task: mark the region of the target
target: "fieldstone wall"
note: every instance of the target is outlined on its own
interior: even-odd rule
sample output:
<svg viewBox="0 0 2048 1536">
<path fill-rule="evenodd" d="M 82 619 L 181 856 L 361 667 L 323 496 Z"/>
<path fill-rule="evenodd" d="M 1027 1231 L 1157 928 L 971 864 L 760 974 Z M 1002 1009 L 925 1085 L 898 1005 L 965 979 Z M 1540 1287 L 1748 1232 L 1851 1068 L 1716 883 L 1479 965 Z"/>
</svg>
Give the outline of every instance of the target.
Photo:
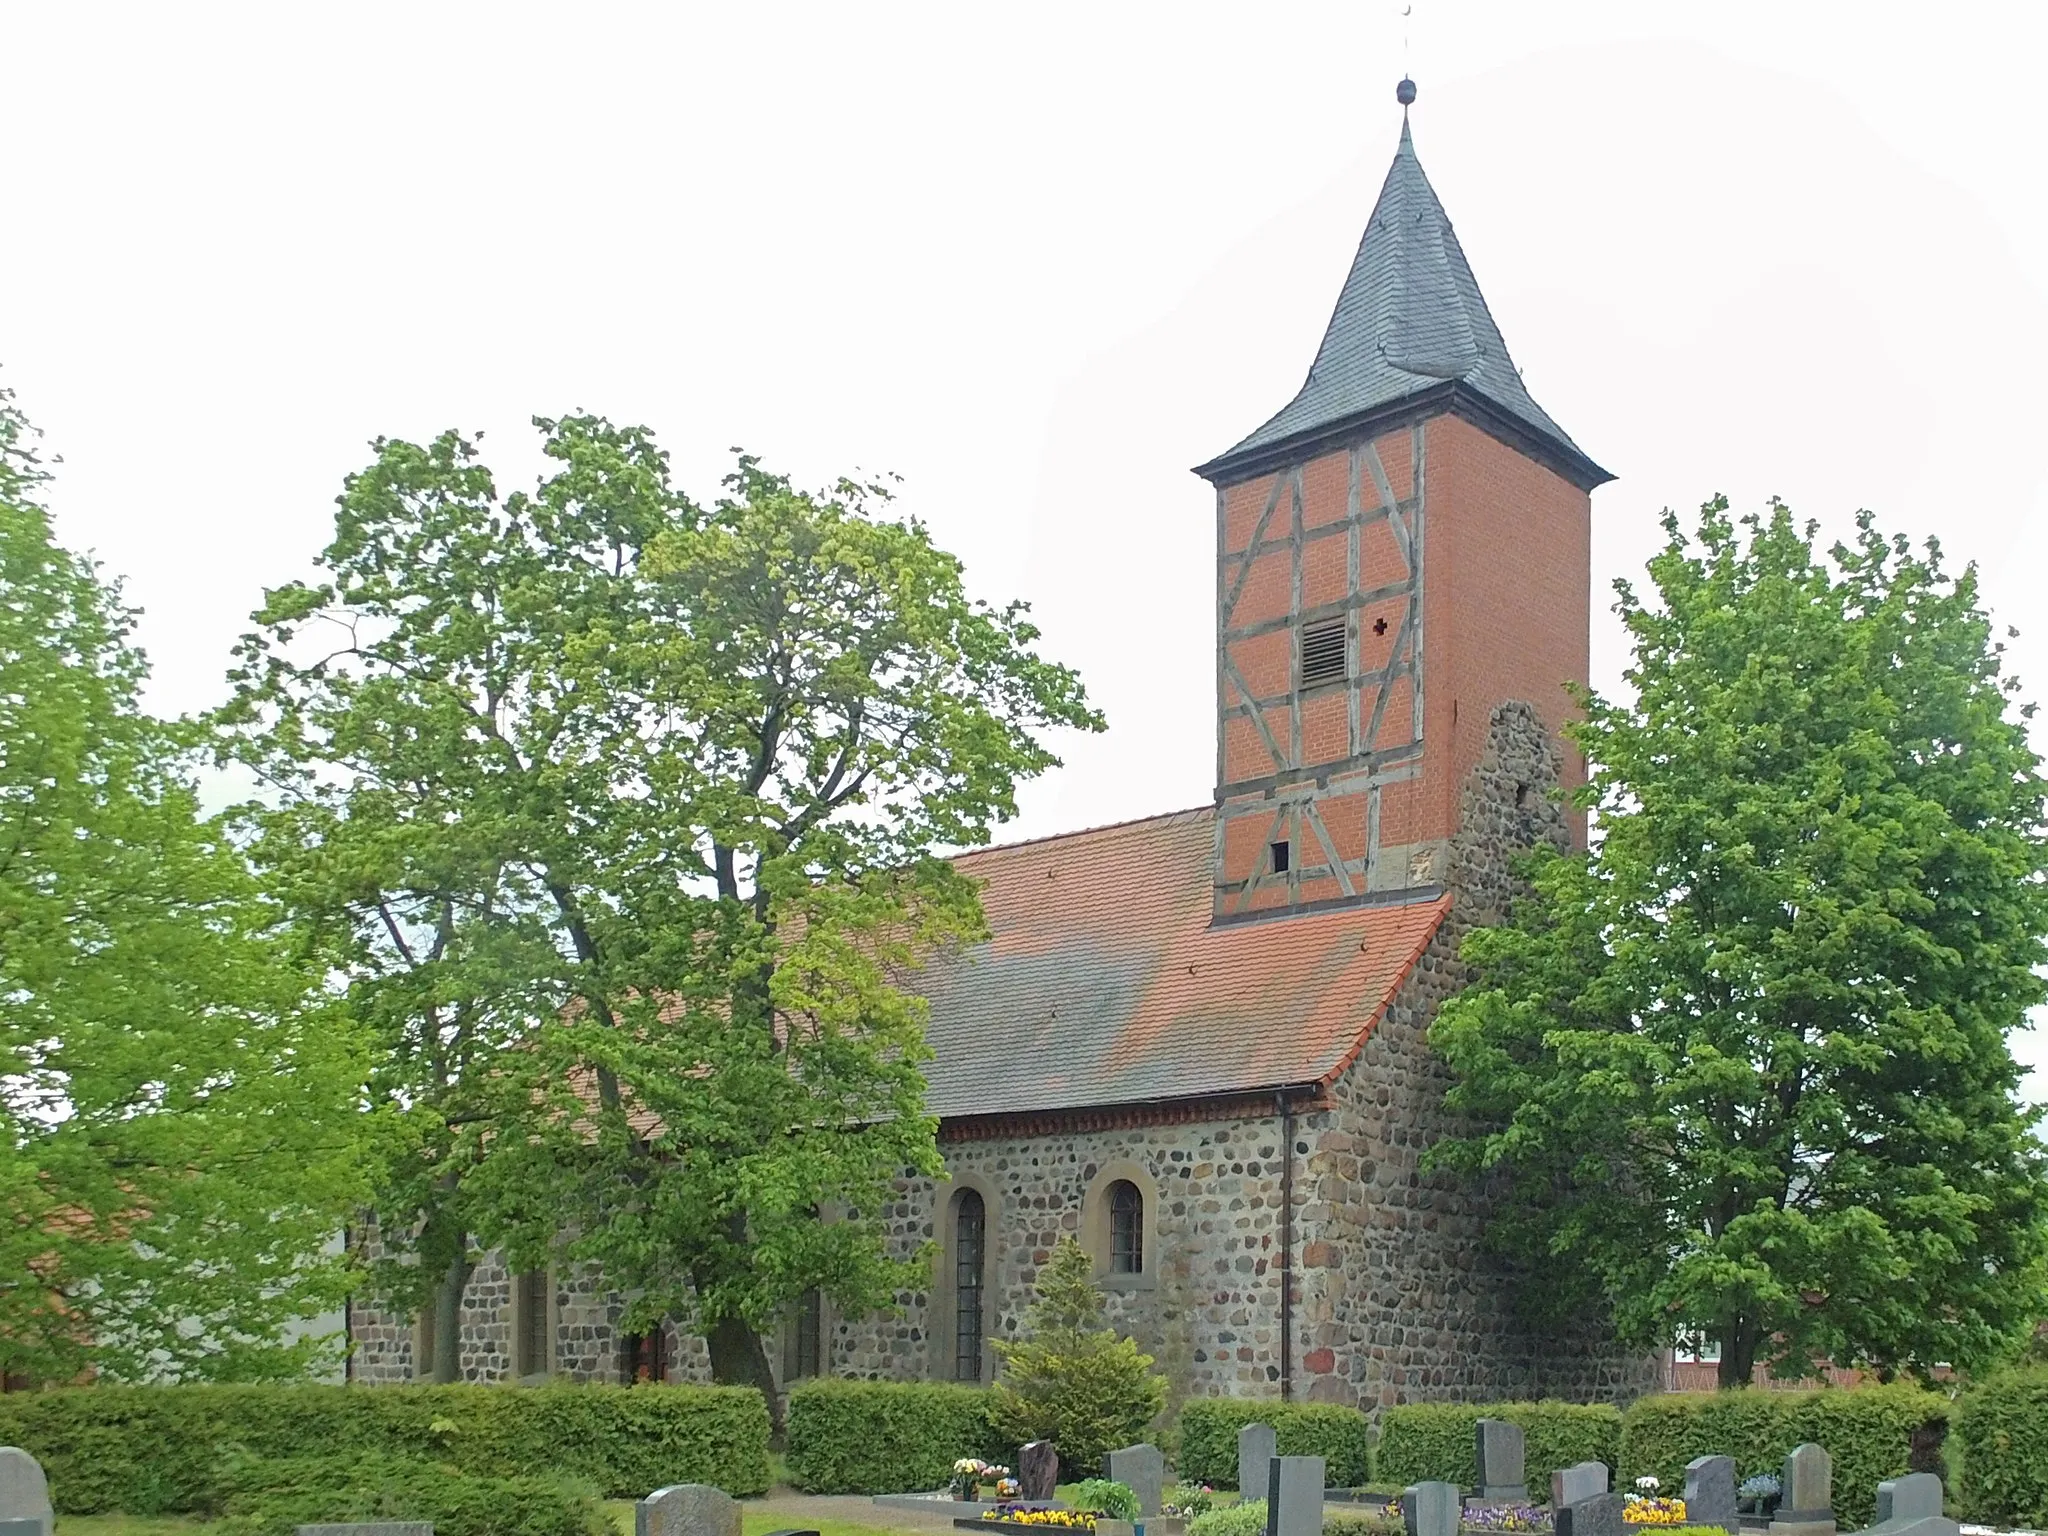
<svg viewBox="0 0 2048 1536">
<path fill-rule="evenodd" d="M 1267 1115 L 1229 1120 L 1050 1134 L 1016 1139 L 948 1141 L 943 1148 L 952 1179 L 984 1191 L 992 1261 L 986 1311 L 989 1338 L 1015 1338 L 1053 1245 L 1064 1235 L 1081 1235 L 1085 1201 L 1110 1161 L 1134 1165 L 1148 1178 L 1146 1274 L 1103 1278 L 1109 1320 L 1156 1357 L 1180 1396 L 1262 1395 L 1278 1389 L 1279 1293 L 1277 1261 L 1281 1175 L 1278 1119 Z M 900 1317 L 841 1320 L 832 1330 L 830 1366 L 834 1374 L 885 1379 L 951 1378 L 951 1317 L 937 1288 L 902 1295 Z M 906 1256 L 928 1241 L 940 1243 L 939 1273 L 950 1260 L 941 1201 L 953 1188 L 922 1179 L 902 1183 L 890 1214 L 892 1247 Z"/>
<path fill-rule="evenodd" d="M 1484 751 L 1463 793 L 1460 826 L 1448 852 L 1452 910 L 1353 1064 L 1334 1085 L 1335 1108 L 1302 1122 L 1322 1135 L 1297 1138 L 1307 1171 L 1299 1214 L 1302 1395 L 1374 1409 L 1407 1402 L 1539 1398 L 1627 1401 L 1659 1384 L 1656 1359 L 1623 1353 L 1593 1327 L 1576 1336 L 1532 1338 L 1513 1311 L 1511 1275 L 1485 1251 L 1488 1198 L 1451 1175 L 1421 1172 L 1424 1149 L 1463 1128 L 1443 1105 L 1451 1076 L 1425 1040 L 1438 1008 L 1467 978 L 1457 950 L 1471 927 L 1501 920 L 1513 895 L 1512 857 L 1541 842 L 1564 850 L 1569 838 L 1553 743 L 1530 705 L 1511 701 L 1494 710 Z"/>
<path fill-rule="evenodd" d="M 608 1383 L 622 1380 L 622 1319 L 627 1299 L 605 1288 L 598 1270 L 588 1265 L 552 1277 L 551 1324 L 552 1377 L 559 1380 Z M 466 1382 L 503 1382 L 513 1378 L 513 1282 L 502 1256 L 494 1250 L 480 1258 L 464 1292 L 460 1355 L 461 1379 Z M 404 1384 L 430 1379 L 431 1361 L 415 1360 L 416 1319 L 358 1300 L 350 1310 L 350 1332 L 354 1347 L 348 1379 L 366 1385 Z M 710 1381 L 708 1354 L 701 1338 L 670 1323 L 665 1329 L 670 1381 Z M 361 1240 L 367 1257 L 381 1256 L 381 1239 L 372 1227 Z"/>
</svg>

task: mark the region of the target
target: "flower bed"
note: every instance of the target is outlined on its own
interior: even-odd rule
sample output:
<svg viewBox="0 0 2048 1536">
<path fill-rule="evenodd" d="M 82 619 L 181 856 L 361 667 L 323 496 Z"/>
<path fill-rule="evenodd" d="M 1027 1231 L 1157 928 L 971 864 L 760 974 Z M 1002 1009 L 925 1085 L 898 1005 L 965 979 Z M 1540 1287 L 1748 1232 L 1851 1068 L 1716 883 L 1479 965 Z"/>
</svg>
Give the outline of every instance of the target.
<svg viewBox="0 0 2048 1536">
<path fill-rule="evenodd" d="M 1659 1496 L 1660 1480 L 1654 1476 L 1646 1475 L 1635 1479 L 1636 1491 L 1626 1496 L 1623 1520 L 1630 1525 L 1657 1526 L 1684 1526 L 1687 1522 L 1687 1510 L 1683 1498 Z"/>
<path fill-rule="evenodd" d="M 982 1524 L 1016 1525 L 1093 1532 L 1096 1521 L 1094 1513 L 1026 1505 L 1000 1505 L 983 1517 Z"/>
</svg>

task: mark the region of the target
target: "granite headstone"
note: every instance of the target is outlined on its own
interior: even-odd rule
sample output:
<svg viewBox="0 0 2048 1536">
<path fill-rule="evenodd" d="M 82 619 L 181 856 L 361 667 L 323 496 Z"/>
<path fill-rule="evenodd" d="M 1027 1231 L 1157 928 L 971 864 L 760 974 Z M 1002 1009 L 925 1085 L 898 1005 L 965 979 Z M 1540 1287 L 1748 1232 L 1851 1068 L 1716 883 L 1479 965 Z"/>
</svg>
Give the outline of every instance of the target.
<svg viewBox="0 0 2048 1536">
<path fill-rule="evenodd" d="M 0 1519 L 36 1521 L 42 1536 L 51 1536 L 54 1526 L 54 1514 L 43 1469 L 32 1455 L 17 1447 L 0 1447 Z"/>
<path fill-rule="evenodd" d="M 432 1522 L 390 1521 L 374 1522 L 328 1522 L 301 1524 L 294 1527 L 294 1536 L 433 1536 Z"/>
<path fill-rule="evenodd" d="M 1266 1486 L 1269 1473 L 1269 1464 L 1277 1454 L 1277 1430 L 1270 1424 L 1255 1422 L 1242 1425 L 1238 1435 L 1238 1488 L 1245 1499 L 1257 1498 Z"/>
<path fill-rule="evenodd" d="M 1525 1473 L 1525 1435 L 1521 1426 L 1502 1420 L 1482 1418 L 1475 1423 L 1475 1446 L 1478 1475 L 1477 1498 L 1484 1502 L 1525 1502 L 1528 1495 Z"/>
<path fill-rule="evenodd" d="M 1561 1510 L 1567 1506 L 1610 1492 L 1609 1471 L 1604 1462 L 1586 1461 L 1554 1471 L 1551 1479 L 1550 1502 L 1553 1510 Z"/>
<path fill-rule="evenodd" d="M 1058 1481 L 1059 1461 L 1053 1441 L 1035 1440 L 1022 1446 L 1018 1452 L 1017 1475 L 1020 1500 L 1027 1502 L 1049 1502 L 1054 1499 Z"/>
<path fill-rule="evenodd" d="M 1458 1536 L 1460 1521 L 1460 1492 L 1456 1485 L 1444 1482 L 1424 1482 L 1407 1487 L 1400 1498 L 1406 1536 Z"/>
<path fill-rule="evenodd" d="M 1325 1459 L 1319 1456 L 1275 1456 L 1268 1462 L 1266 1536 L 1321 1536 L 1323 1525 L 1323 1499 L 1326 1470 Z"/>
<path fill-rule="evenodd" d="M 1785 1459 L 1779 1510 L 1770 1525 L 1771 1536 L 1834 1536 L 1837 1528 L 1832 1508 L 1832 1463 L 1827 1451 L 1818 1444 L 1806 1443 L 1795 1448 Z"/>
<path fill-rule="evenodd" d="M 1625 1519 L 1626 1499 L 1621 1493 L 1605 1492 L 1564 1506 L 1553 1512 L 1555 1536 L 1626 1536 L 1627 1529 Z"/>
<path fill-rule="evenodd" d="M 1140 1517 L 1159 1515 L 1162 1507 L 1165 1472 L 1164 1454 L 1158 1447 L 1143 1443 L 1109 1452 L 1105 1462 L 1108 1479 L 1128 1486 L 1138 1498 Z"/>
<path fill-rule="evenodd" d="M 1734 1460 L 1725 1454 L 1697 1457 L 1687 1464 L 1683 1497 L 1686 1508 L 1686 1524 L 1698 1527 L 1719 1526 L 1734 1536 L 1739 1536 L 1740 1524 L 1738 1513 L 1736 1472 Z"/>
<path fill-rule="evenodd" d="M 638 1502 L 635 1509 L 635 1536 L 741 1536 L 742 1519 L 739 1504 L 722 1490 L 709 1485 L 683 1484 L 660 1488 Z"/>
<path fill-rule="evenodd" d="M 1879 1525 L 1940 1517 L 1943 1513 L 1943 1487 L 1940 1477 L 1931 1473 L 1915 1473 L 1899 1478 L 1880 1482 L 1877 1486 L 1877 1521 Z"/>
</svg>

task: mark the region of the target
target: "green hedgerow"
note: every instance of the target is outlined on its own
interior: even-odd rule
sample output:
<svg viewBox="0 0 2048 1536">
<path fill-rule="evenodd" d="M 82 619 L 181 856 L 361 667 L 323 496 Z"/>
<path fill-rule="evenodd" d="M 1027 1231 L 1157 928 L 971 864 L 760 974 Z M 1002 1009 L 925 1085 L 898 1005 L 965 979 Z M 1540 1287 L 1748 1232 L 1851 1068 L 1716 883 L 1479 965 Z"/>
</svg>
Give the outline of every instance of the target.
<svg viewBox="0 0 2048 1536">
<path fill-rule="evenodd" d="M 369 1521 L 428 1521 L 438 1536 L 611 1536 L 610 1523 L 597 1501 L 597 1488 L 585 1480 L 540 1476 L 481 1477 L 429 1459 L 368 1452 L 345 1452 L 282 1458 L 231 1456 L 225 1468 L 222 1536 L 289 1536 L 300 1524 Z"/>
<path fill-rule="evenodd" d="M 2004 1372 L 1974 1387 L 1962 1400 L 1952 1431 L 1960 1452 L 1964 1502 L 1975 1518 L 2005 1525 L 2048 1525 L 2048 1366 L 2033 1366 Z"/>
</svg>

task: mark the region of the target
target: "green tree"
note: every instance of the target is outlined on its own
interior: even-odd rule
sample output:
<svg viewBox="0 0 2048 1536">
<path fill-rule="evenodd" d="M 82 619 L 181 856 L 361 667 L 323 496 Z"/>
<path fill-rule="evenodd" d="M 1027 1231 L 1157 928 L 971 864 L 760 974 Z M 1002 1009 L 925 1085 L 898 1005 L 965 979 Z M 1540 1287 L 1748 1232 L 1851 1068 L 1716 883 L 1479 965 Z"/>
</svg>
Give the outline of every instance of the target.
<svg viewBox="0 0 2048 1536">
<path fill-rule="evenodd" d="M 1064 1469 L 1097 1470 L 1110 1450 L 1135 1442 L 1165 1407 L 1168 1383 L 1152 1372 L 1153 1358 L 1105 1324 L 1104 1299 L 1093 1278 L 1093 1261 L 1074 1238 L 1062 1237 L 1041 1273 L 1035 1300 L 1026 1315 L 1024 1337 L 1017 1341 L 991 1341 L 1004 1367 L 994 1389 L 993 1416 L 1000 1430 L 1019 1441 L 1047 1438 L 1056 1445 Z"/>
<path fill-rule="evenodd" d="M 1484 1129 L 1438 1149 L 1441 1162 L 1508 1182 L 1493 1233 L 1545 1277 L 1530 1300 L 1559 1315 L 1604 1305 L 1625 1340 L 1651 1348 L 1684 1333 L 1720 1341 L 1722 1386 L 1746 1385 L 1757 1360 L 1865 1364 L 1884 1371 L 1972 1365 L 2004 1354 L 2040 1305 L 2048 1184 L 2007 1041 L 2044 993 L 2043 785 L 1970 572 L 1947 575 L 1938 548 L 1882 538 L 1866 513 L 1855 541 L 1820 555 L 1783 506 L 1736 524 L 1718 499 L 1704 509 L 1694 538 L 1667 514 L 1668 545 L 1650 562 L 1654 605 L 1617 586 L 1634 653 L 1630 703 L 1590 696 L 1577 737 L 1588 755 L 1599 836 L 1589 856 L 1539 855 L 1510 923 L 1467 939 L 1475 982 L 1444 1008 L 1430 1038 L 1459 1078 L 1450 1102 Z"/>
<path fill-rule="evenodd" d="M 743 456 L 718 503 L 703 509 L 670 486 L 666 460 L 646 432 L 583 417 L 538 423 L 556 468 L 532 494 L 500 495 L 472 445 L 452 432 L 425 446 L 388 441 L 345 488 L 322 583 L 273 591 L 243 652 L 239 697 L 224 722 L 277 791 L 265 825 L 305 901 L 354 936 L 358 985 L 378 988 L 391 1082 L 418 1129 L 381 1206 L 388 1237 L 436 1242 L 427 1263 L 387 1274 L 458 1302 L 472 1239 L 505 1245 L 516 1264 L 593 1260 L 630 1299 L 629 1328 L 676 1316 L 704 1329 L 718 1380 L 770 1385 L 760 1334 L 806 1289 L 822 1288 L 848 1313 L 886 1304 L 915 1274 L 886 1255 L 879 1218 L 897 1177 L 937 1167 L 932 1124 L 922 1111 L 922 1005 L 902 984 L 926 954 L 981 933 L 978 895 L 934 850 L 981 839 L 1014 809 L 1014 786 L 1056 761 L 1037 736 L 1046 726 L 1098 727 L 1071 672 L 1036 658 L 1022 608 L 992 609 L 966 597 L 959 567 L 918 524 L 884 518 L 885 488 L 848 482 L 807 494 Z"/>
<path fill-rule="evenodd" d="M 240 1379 L 299 1373 L 324 1345 L 290 1328 L 339 1303 L 348 1279 L 340 1259 L 323 1251 L 367 1192 L 358 1172 L 366 1125 L 359 1094 L 365 1060 L 349 1017 L 321 987 L 326 959 L 262 894 L 223 826 L 200 816 L 191 776 L 190 731 L 150 718 L 137 704 L 146 664 L 129 639 L 132 617 L 91 563 L 54 543 L 30 429 L 9 394 L 0 398 L 0 1182 L 0 1370 L 40 1381 L 67 1381 L 88 1370 L 114 1378 Z"/>
</svg>

